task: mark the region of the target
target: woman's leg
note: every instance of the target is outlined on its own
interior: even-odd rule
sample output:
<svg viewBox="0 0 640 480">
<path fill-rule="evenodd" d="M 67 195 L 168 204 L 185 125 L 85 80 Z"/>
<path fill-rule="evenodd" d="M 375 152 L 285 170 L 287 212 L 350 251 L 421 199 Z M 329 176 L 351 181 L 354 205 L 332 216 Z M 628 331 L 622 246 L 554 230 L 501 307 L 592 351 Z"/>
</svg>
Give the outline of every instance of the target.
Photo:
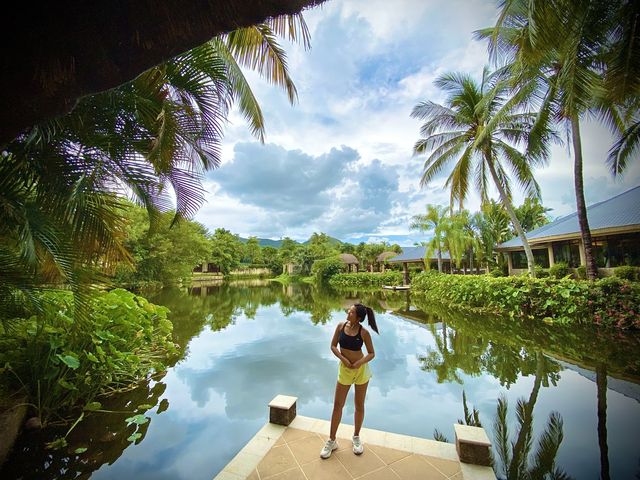
<svg viewBox="0 0 640 480">
<path fill-rule="evenodd" d="M 355 384 L 355 402 L 354 425 L 354 436 L 359 436 L 360 430 L 363 423 L 364 415 L 365 411 L 364 406 L 368 382 L 360 385 Z"/>
<path fill-rule="evenodd" d="M 338 382 L 337 381 L 336 386 L 334 401 L 334 405 L 331 419 L 330 434 L 330 439 L 335 441 L 337 430 L 341 420 L 342 412 L 350 386 L 351 385 L 344 385 Z"/>
</svg>

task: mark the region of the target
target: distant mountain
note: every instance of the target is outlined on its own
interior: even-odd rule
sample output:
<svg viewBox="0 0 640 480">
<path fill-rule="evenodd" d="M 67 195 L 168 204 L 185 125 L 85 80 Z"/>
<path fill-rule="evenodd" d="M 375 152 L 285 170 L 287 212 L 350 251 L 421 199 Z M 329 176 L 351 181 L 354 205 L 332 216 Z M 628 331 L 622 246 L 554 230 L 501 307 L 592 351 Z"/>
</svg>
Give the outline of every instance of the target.
<svg viewBox="0 0 640 480">
<path fill-rule="evenodd" d="M 258 238 L 259 244 L 262 247 L 268 246 L 276 248 L 280 248 L 282 244 L 282 240 L 277 240 Z M 333 245 L 342 243 L 340 240 L 329 236 L 329 242 Z M 247 238 L 239 237 L 241 242 L 245 243 L 249 240 Z M 310 239 L 302 243 L 302 245 L 307 245 L 310 243 Z M 295 243 L 300 243 L 299 241 Z"/>
<path fill-rule="evenodd" d="M 282 244 L 282 240 L 278 240 L 266 239 L 258 238 L 259 244 L 262 247 L 268 246 L 276 248 L 280 248 L 281 244 Z M 245 243 L 249 240 L 246 238 L 240 237 L 240 240 L 244 243 Z"/>
</svg>

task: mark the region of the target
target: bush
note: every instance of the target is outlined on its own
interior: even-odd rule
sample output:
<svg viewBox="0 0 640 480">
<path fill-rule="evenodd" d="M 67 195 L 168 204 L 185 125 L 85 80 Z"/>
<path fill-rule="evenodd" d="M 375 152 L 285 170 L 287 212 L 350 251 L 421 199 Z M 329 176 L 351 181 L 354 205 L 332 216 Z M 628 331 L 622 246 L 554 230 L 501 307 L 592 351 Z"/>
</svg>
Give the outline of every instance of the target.
<svg viewBox="0 0 640 480">
<path fill-rule="evenodd" d="M 558 262 L 549 268 L 549 277 L 558 279 L 566 277 L 569 273 L 569 268 L 567 263 L 563 262 Z"/>
<path fill-rule="evenodd" d="M 30 403 L 37 406 L 44 424 L 52 413 L 65 417 L 76 405 L 89 403 L 99 394 L 129 385 L 151 373 L 165 369 L 161 359 L 177 351 L 171 339 L 172 325 L 167 318 L 168 309 L 151 303 L 144 298 L 122 289 L 116 289 L 110 292 L 100 294 L 91 300 L 89 316 L 81 321 L 74 317 L 74 301 L 72 293 L 67 291 L 55 291 L 42 294 L 39 299 L 40 311 L 33 311 L 30 317 L 7 321 L 0 325 L 0 363 L 13 374 L 10 378 L 18 382 L 9 388 L 26 387 Z"/>
<path fill-rule="evenodd" d="M 575 269 L 577 279 L 586 279 L 586 266 L 582 265 L 581 265 Z"/>
<path fill-rule="evenodd" d="M 503 271 L 502 269 L 498 268 L 493 268 L 489 273 L 489 275 L 495 278 L 499 277 L 503 277 L 507 276 Z"/>
<path fill-rule="evenodd" d="M 340 258 L 341 257 L 331 257 L 320 260 L 316 260 L 313 264 L 311 270 L 312 275 L 315 277 L 316 281 L 321 283 L 328 282 L 333 276 L 342 272 L 345 265 Z"/>
<path fill-rule="evenodd" d="M 614 268 L 614 276 L 619 278 L 631 281 L 635 281 L 639 279 L 640 272 L 640 268 L 632 266 L 621 266 Z"/>
<path fill-rule="evenodd" d="M 534 269 L 536 277 L 537 278 L 545 278 L 549 277 L 549 271 L 545 269 L 539 265 L 535 265 Z"/>
<path fill-rule="evenodd" d="M 598 280 L 594 282 L 577 281 L 571 279 L 531 278 L 527 276 L 496 278 L 489 276 L 429 275 L 422 274 L 415 277 L 412 286 L 413 295 L 422 295 L 425 301 L 443 305 L 447 308 L 508 316 L 515 319 L 537 319 L 560 323 L 590 322 L 620 328 L 640 328 L 640 285 L 612 277 Z"/>
<path fill-rule="evenodd" d="M 397 285 L 402 284 L 403 278 L 403 273 L 392 271 L 393 272 L 375 273 L 370 273 L 366 272 L 345 274 L 339 274 L 332 277 L 329 282 L 332 287 L 337 288 L 366 287 L 379 287 L 383 285 Z M 427 273 L 423 273 L 422 274 L 418 274 L 415 276 L 427 275 Z"/>
</svg>

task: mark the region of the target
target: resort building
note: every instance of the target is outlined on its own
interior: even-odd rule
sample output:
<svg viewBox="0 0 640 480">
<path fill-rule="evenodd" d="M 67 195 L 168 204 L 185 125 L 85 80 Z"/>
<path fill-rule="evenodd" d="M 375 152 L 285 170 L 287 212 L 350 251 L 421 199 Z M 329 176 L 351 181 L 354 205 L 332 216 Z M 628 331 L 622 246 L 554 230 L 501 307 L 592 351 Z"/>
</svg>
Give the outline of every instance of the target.
<svg viewBox="0 0 640 480">
<path fill-rule="evenodd" d="M 640 266 L 640 185 L 630 190 L 604 201 L 587 207 L 587 215 L 592 236 L 594 254 L 599 272 L 603 275 L 611 275 L 614 267 L 625 265 Z M 566 262 L 572 269 L 586 263 L 577 214 L 576 212 L 526 233 L 527 238 L 532 248 L 536 264 L 547 268 L 558 262 Z M 527 271 L 527 260 L 520 237 L 516 237 L 497 246 L 495 250 L 507 255 L 509 274 L 516 275 Z"/>
<path fill-rule="evenodd" d="M 437 252 L 433 252 L 428 260 L 425 258 L 426 254 L 426 247 L 422 246 L 416 247 L 403 247 L 401 254 L 387 260 L 385 261 L 390 264 L 402 264 L 404 273 L 403 280 L 404 285 L 409 285 L 409 265 L 423 269 L 428 265 L 431 268 L 437 270 Z M 451 262 L 448 252 L 442 252 L 443 271 L 447 272 L 451 272 Z"/>
</svg>

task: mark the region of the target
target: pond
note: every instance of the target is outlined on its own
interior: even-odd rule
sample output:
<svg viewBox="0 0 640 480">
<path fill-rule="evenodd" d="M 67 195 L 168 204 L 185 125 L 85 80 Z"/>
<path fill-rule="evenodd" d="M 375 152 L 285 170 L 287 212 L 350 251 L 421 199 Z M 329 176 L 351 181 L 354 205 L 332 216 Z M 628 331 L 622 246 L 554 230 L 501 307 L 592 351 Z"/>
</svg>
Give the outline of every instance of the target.
<svg viewBox="0 0 640 480">
<path fill-rule="evenodd" d="M 640 474 L 640 365 L 638 337 L 608 333 L 592 329 L 563 329 L 545 324 L 516 325 L 498 319 L 455 315 L 433 305 L 422 305 L 405 292 L 365 292 L 337 293 L 303 284 L 285 286 L 269 281 L 249 281 L 185 290 L 162 291 L 150 300 L 171 308 L 175 341 L 184 348 L 184 355 L 164 374 L 102 403 L 115 413 L 94 413 L 79 424 L 69 436 L 69 449 L 52 452 L 37 446 L 57 433 L 51 430 L 23 436 L 1 473 L 1 478 L 186 479 L 212 479 L 268 419 L 267 403 L 277 394 L 298 396 L 298 414 L 329 420 L 338 365 L 328 346 L 336 324 L 345 318 L 345 308 L 359 300 L 375 308 L 380 334 L 373 337 L 377 355 L 371 366 L 373 372 L 366 403 L 365 427 L 432 439 L 436 429 L 453 442 L 453 424 L 464 417 L 463 391 L 470 409 L 475 408 L 493 443 L 498 398 L 507 399 L 506 426 L 520 456 L 526 454 L 526 442 L 517 442 L 518 431 L 522 431 L 521 440 L 531 438 L 528 469 L 533 468 L 539 442 L 549 425 L 562 428 L 563 438 L 558 451 L 549 453 L 557 467 L 574 478 L 633 478 Z M 150 421 L 142 425 L 128 425 L 125 421 L 141 403 Z M 353 390 L 343 416 L 343 422 L 353 422 Z M 524 426 L 519 423 L 515 411 L 520 398 L 525 416 Z M 133 442 L 126 439 L 135 432 L 141 435 Z M 86 452 L 74 454 L 75 448 L 87 448 Z"/>
</svg>

